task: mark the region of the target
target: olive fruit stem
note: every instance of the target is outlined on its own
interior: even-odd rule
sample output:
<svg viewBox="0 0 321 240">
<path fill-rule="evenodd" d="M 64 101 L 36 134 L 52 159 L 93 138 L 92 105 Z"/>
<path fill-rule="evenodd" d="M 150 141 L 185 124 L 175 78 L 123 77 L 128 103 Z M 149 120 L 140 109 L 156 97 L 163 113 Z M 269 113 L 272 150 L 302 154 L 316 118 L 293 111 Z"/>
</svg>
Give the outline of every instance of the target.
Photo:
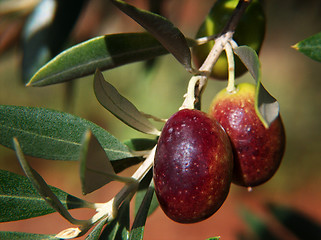
<svg viewBox="0 0 321 240">
<path fill-rule="evenodd" d="M 156 149 L 156 145 L 149 153 L 145 160 L 139 168 L 135 172 L 131 177 L 129 182 L 127 182 L 125 186 L 118 192 L 114 198 L 105 203 L 95 203 L 94 206 L 97 212 L 94 216 L 86 221 L 84 221 L 85 223 L 78 227 L 69 228 L 62 231 L 56 235 L 57 238 L 64 239 L 69 239 L 81 236 L 87 232 L 91 227 L 100 221 L 104 221 L 109 222 L 113 220 L 117 215 L 118 209 L 123 201 L 131 199 L 136 191 L 139 183 L 147 173 L 152 167 L 154 162 L 154 158 Z"/>
<path fill-rule="evenodd" d="M 200 98 L 203 91 L 207 84 L 208 78 L 214 66 L 223 50 L 229 51 L 231 46 L 232 49 L 238 46 L 232 38 L 235 30 L 244 12 L 251 2 L 251 0 L 240 0 L 230 19 L 219 36 L 215 35 L 201 38 L 196 40 L 198 44 L 203 44 L 211 40 L 215 40 L 214 46 L 200 68 L 198 74 L 192 77 L 189 83 L 187 93 L 184 95 L 185 99 L 180 109 L 189 108 L 195 108 L 196 103 L 200 105 Z M 230 57 L 230 61 L 233 61 L 233 65 L 229 63 L 229 74 L 232 70 L 234 63 L 234 59 Z M 228 89 L 232 90 L 234 84 L 231 79 Z M 230 79 L 234 78 L 231 74 Z M 226 45 L 230 46 L 225 47 Z M 229 50 L 225 49 L 229 48 Z"/>
<path fill-rule="evenodd" d="M 225 46 L 224 49 L 226 53 L 228 64 L 228 82 L 227 89 L 226 87 L 227 92 L 231 93 L 235 92 L 235 66 L 234 55 L 232 47 L 229 41 Z"/>
<path fill-rule="evenodd" d="M 185 99 L 182 105 L 179 109 L 179 110 L 186 109 L 194 109 L 197 101 L 197 96 L 199 95 L 198 88 L 200 81 L 206 81 L 201 79 L 206 78 L 206 76 L 199 75 L 195 75 L 197 76 L 194 76 L 190 79 L 187 90 L 187 93 L 184 95 Z"/>
<path fill-rule="evenodd" d="M 228 31 L 216 39 L 214 45 L 211 50 L 207 57 L 200 68 L 199 67 L 199 71 L 203 73 L 208 77 L 210 74 L 221 53 L 224 49 L 225 45 L 227 44 L 230 39 L 232 39 L 234 32 L 230 31 Z"/>
<path fill-rule="evenodd" d="M 109 216 L 113 217 L 110 219 L 113 219 L 117 214 L 117 209 L 126 198 L 136 191 L 139 183 L 151 168 L 153 165 L 156 148 L 156 145 L 150 152 L 146 159 L 145 160 L 142 164 L 135 172 L 130 178 L 136 180 L 129 183 L 128 183 L 117 193 L 115 197 L 106 203 L 102 205 L 98 205 L 97 211 L 98 211 L 92 218 L 92 222 L 94 222 L 102 218 L 99 216 Z"/>
<path fill-rule="evenodd" d="M 199 38 L 195 40 L 197 45 L 201 45 L 205 44 L 210 41 L 215 40 L 218 36 L 218 34 L 214 34 L 216 35 L 207 36 Z"/>
<path fill-rule="evenodd" d="M 126 198 L 137 190 L 138 184 L 143 178 L 151 168 L 153 165 L 154 158 L 156 149 L 156 145 L 150 152 L 146 159 L 145 160 L 142 164 L 135 172 L 131 177 L 131 179 L 136 179 L 130 183 L 126 184 L 116 195 L 113 199 L 99 207 L 97 210 L 98 210 L 97 214 L 92 217 L 93 222 L 98 219 L 99 220 L 99 216 L 101 215 L 105 216 L 108 215 L 113 216 L 117 215 L 117 209 Z M 104 207 L 104 205 L 106 205 L 109 207 Z"/>
<path fill-rule="evenodd" d="M 187 93 L 184 95 L 185 99 L 182 105 L 179 109 L 183 109 L 187 108 L 190 109 L 194 109 L 196 104 L 200 103 L 200 97 L 207 83 L 208 77 L 210 74 L 213 67 L 219 58 L 220 54 L 224 50 L 226 45 L 230 42 L 234 33 L 229 31 L 216 39 L 213 47 L 202 65 L 199 69 L 199 74 L 192 77 L 189 82 L 188 86 Z"/>
</svg>

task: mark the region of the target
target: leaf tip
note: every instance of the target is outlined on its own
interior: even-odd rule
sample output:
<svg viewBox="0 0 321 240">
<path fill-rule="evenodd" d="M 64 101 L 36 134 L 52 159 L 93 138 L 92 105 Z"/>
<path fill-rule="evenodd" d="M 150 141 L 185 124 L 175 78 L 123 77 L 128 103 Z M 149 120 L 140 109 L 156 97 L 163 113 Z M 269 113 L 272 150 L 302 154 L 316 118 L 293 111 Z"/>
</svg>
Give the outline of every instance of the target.
<svg viewBox="0 0 321 240">
<path fill-rule="evenodd" d="M 269 127 L 269 125 L 265 118 L 262 116 L 262 114 L 258 108 L 256 111 L 256 113 L 259 118 L 265 129 L 268 129 Z"/>
<path fill-rule="evenodd" d="M 18 141 L 19 140 L 15 137 L 13 137 L 13 140 L 14 144 L 19 144 Z"/>
<path fill-rule="evenodd" d="M 293 45 L 290 47 L 296 50 L 299 50 L 299 43 L 297 43 Z"/>
<path fill-rule="evenodd" d="M 94 79 L 95 81 L 100 79 L 104 79 L 104 77 L 101 71 L 97 68 L 96 69 L 94 75 Z"/>
<path fill-rule="evenodd" d="M 13 146 L 15 151 L 18 152 L 16 151 L 21 151 L 20 148 L 21 150 L 19 142 L 17 138 L 18 137 L 13 137 L 12 142 L 13 140 Z"/>
<path fill-rule="evenodd" d="M 95 73 L 95 75 L 100 73 L 102 72 L 98 69 L 100 68 L 96 68 Z"/>
<path fill-rule="evenodd" d="M 41 83 L 43 82 L 43 79 L 39 78 L 37 74 L 37 72 L 35 75 L 31 77 L 29 81 L 24 85 L 27 87 L 38 87 L 46 85 L 46 84 Z"/>
</svg>

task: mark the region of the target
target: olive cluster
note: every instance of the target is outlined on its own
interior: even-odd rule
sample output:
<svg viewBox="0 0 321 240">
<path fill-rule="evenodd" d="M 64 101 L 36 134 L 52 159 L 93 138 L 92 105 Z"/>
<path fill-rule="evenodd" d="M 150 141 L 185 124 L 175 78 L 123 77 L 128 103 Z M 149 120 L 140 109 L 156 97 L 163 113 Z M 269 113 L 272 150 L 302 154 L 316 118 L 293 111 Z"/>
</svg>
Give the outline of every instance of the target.
<svg viewBox="0 0 321 240">
<path fill-rule="evenodd" d="M 247 187 L 254 187 L 267 181 L 274 175 L 280 164 L 285 148 L 285 133 L 280 114 L 268 128 L 264 126 L 254 110 L 255 84 L 243 83 L 238 85 L 233 93 L 223 90 L 214 98 L 208 113 L 193 109 L 184 109 L 177 112 L 166 122 L 159 138 L 154 161 L 154 181 L 156 194 L 161 207 L 167 216 L 173 220 L 182 223 L 192 223 L 204 220 L 212 215 L 221 207 L 228 195 L 231 183 Z"/>
</svg>

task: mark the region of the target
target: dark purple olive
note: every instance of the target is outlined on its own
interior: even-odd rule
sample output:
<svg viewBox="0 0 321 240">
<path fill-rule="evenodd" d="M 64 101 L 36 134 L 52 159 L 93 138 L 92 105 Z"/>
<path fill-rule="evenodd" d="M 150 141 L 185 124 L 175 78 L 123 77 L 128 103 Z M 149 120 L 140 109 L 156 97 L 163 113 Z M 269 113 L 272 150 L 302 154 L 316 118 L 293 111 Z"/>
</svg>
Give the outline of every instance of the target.
<svg viewBox="0 0 321 240">
<path fill-rule="evenodd" d="M 160 205 L 162 209 L 168 217 L 177 222 L 184 223 L 192 223 L 201 221 L 209 217 L 219 209 L 227 197 L 232 179 L 233 163 L 232 151 L 229 139 L 225 131 L 217 121 L 209 117 L 206 113 L 196 110 L 185 109 L 177 112 L 166 122 L 159 139 L 154 162 L 154 181 L 156 194 Z"/>
</svg>

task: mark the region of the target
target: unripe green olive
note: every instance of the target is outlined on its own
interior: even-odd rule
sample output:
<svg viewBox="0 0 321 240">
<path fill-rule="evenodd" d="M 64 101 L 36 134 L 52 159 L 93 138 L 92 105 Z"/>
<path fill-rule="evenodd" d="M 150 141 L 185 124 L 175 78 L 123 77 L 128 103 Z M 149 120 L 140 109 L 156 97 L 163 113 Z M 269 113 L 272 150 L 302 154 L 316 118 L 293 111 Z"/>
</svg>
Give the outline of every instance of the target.
<svg viewBox="0 0 321 240">
<path fill-rule="evenodd" d="M 253 0 L 245 11 L 235 31 L 233 38 L 239 46 L 246 45 L 254 49 L 258 55 L 264 39 L 265 31 L 265 16 L 262 5 L 260 0 Z M 199 30 L 195 38 L 197 38 L 219 34 L 229 20 L 239 1 L 237 0 L 218 0 L 213 6 Z M 211 77 L 221 80 L 226 80 L 228 76 L 228 65 L 225 52 L 222 53 L 212 70 Z M 194 61 L 198 68 L 203 62 L 214 45 L 214 41 L 207 42 L 208 43 L 194 47 L 193 50 Z M 235 57 L 235 77 L 239 77 L 246 72 L 246 68 L 236 55 Z"/>
</svg>

